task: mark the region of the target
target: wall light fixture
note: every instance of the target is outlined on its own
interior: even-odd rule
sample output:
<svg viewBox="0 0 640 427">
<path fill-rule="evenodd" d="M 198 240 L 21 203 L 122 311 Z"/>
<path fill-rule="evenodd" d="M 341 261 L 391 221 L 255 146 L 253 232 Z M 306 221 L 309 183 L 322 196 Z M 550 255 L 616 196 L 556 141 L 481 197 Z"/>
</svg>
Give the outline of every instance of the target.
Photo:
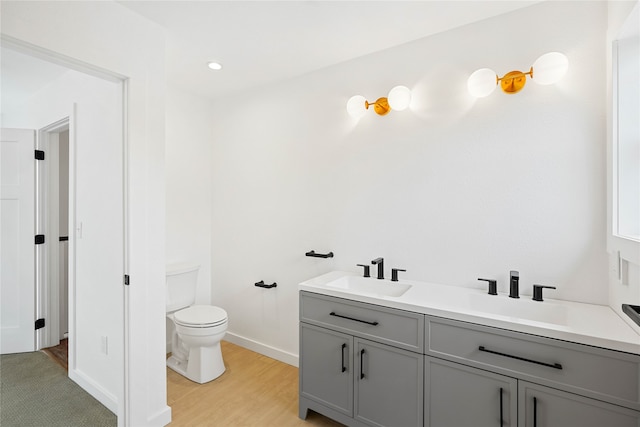
<svg viewBox="0 0 640 427">
<path fill-rule="evenodd" d="M 347 112 L 353 117 L 358 118 L 363 116 L 371 105 L 378 115 L 385 116 L 390 110 L 402 111 L 409 107 L 411 99 L 411 93 L 410 89 L 404 86 L 397 86 L 392 88 L 387 97 L 382 97 L 371 103 L 367 101 L 365 97 L 360 95 L 356 95 L 350 98 L 347 103 Z"/>
<path fill-rule="evenodd" d="M 557 52 L 550 52 L 539 57 L 530 68 L 529 72 L 511 71 L 500 78 L 493 70 L 486 68 L 480 69 L 476 71 L 468 78 L 467 85 L 469 93 L 473 96 L 478 98 L 487 96 L 492 93 L 499 83 L 504 93 L 513 94 L 518 92 L 525 86 L 528 74 L 534 82 L 543 85 L 547 85 L 556 83 L 564 76 L 568 68 L 568 59 L 564 54 Z"/>
</svg>

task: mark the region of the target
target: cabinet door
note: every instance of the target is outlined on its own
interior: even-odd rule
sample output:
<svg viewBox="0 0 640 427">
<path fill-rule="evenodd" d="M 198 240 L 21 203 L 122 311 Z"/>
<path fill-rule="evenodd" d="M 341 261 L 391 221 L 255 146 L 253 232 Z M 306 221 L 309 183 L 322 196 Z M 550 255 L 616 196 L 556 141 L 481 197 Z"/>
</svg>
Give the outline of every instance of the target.
<svg viewBox="0 0 640 427">
<path fill-rule="evenodd" d="M 640 412 L 566 392 L 526 382 L 519 381 L 519 425 L 523 427 L 602 427 L 606 426 L 617 427 L 640 427 Z"/>
<path fill-rule="evenodd" d="M 337 332 L 301 323 L 300 348 L 300 391 L 301 395 L 325 405 L 330 408 L 349 416 L 353 416 L 353 337 Z"/>
<path fill-rule="evenodd" d="M 423 425 L 423 394 L 424 376 L 423 355 L 381 344 L 356 338 L 355 343 L 356 352 L 354 356 L 355 362 L 355 418 L 360 421 L 375 426 L 388 426 L 399 427 Z"/>
<path fill-rule="evenodd" d="M 425 427 L 432 427 L 517 427 L 517 379 L 431 357 L 425 357 Z"/>
</svg>

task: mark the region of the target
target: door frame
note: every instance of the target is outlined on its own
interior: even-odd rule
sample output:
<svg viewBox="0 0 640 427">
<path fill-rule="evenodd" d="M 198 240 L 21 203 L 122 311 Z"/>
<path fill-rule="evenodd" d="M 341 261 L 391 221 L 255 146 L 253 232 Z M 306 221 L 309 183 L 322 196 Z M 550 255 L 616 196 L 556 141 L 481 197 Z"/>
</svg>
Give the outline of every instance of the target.
<svg viewBox="0 0 640 427">
<path fill-rule="evenodd" d="M 37 58 L 47 61 L 96 77 L 120 83 L 122 94 L 122 138 L 122 156 L 123 256 L 123 267 L 122 276 L 128 275 L 130 266 L 129 227 L 130 216 L 129 189 L 129 122 L 128 118 L 129 90 L 130 81 L 128 77 L 101 67 L 69 57 L 53 51 L 1 34 L 0 41 L 4 46 Z M 123 329 L 121 338 L 123 353 L 122 372 L 118 373 L 122 379 L 122 386 L 117 401 L 117 407 L 116 411 L 118 426 L 126 426 L 130 425 L 131 410 L 130 403 L 131 396 L 130 371 L 129 367 L 131 358 L 131 340 L 130 299 L 128 287 L 123 284 L 123 297 L 122 301 L 123 323 Z M 76 152 L 75 129 L 76 105 L 74 103 L 69 117 L 69 224 L 74 227 L 69 229 L 70 234 L 75 233 L 76 216 L 75 218 L 76 168 L 75 162 Z M 75 246 L 69 238 L 69 332 L 71 336 L 76 323 L 74 290 L 75 284 Z M 69 339 L 69 371 L 75 368 L 75 346 L 74 339 Z M 41 303 L 36 298 L 36 313 L 39 309 Z M 36 278 L 36 293 L 40 289 Z M 36 346 L 40 340 L 36 338 Z"/>
<path fill-rule="evenodd" d="M 42 261 L 37 264 L 37 269 L 43 269 L 43 272 L 36 272 L 37 281 L 36 290 L 36 317 L 46 319 L 46 327 L 38 330 L 36 334 L 36 350 L 58 345 L 60 341 L 60 324 L 59 309 L 60 301 L 59 267 L 60 263 L 59 238 L 59 204 L 58 200 L 59 190 L 59 133 L 69 129 L 69 205 L 75 198 L 71 178 L 75 173 L 71 145 L 72 138 L 71 131 L 74 118 L 72 112 L 68 115 L 38 130 L 37 135 L 37 147 L 45 152 L 44 170 L 36 184 L 36 198 L 42 202 L 36 211 L 37 222 L 42 221 L 46 229 L 45 255 Z M 71 276 L 73 270 L 69 268 L 69 284 L 73 283 Z M 74 211 L 69 208 L 69 219 Z M 69 310 L 73 306 L 68 299 Z M 74 292 L 69 292 L 70 300 Z M 72 345 L 68 350 L 72 353 Z"/>
</svg>

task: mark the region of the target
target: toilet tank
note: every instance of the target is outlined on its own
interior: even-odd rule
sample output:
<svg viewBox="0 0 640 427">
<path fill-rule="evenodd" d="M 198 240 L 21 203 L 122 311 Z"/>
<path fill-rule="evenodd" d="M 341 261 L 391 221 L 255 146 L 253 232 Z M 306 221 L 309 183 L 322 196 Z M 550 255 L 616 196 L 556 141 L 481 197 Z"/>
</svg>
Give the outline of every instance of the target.
<svg viewBox="0 0 640 427">
<path fill-rule="evenodd" d="M 197 279 L 198 272 L 200 265 L 193 263 L 175 263 L 166 265 L 166 312 L 172 312 L 193 305 L 195 302 Z"/>
</svg>

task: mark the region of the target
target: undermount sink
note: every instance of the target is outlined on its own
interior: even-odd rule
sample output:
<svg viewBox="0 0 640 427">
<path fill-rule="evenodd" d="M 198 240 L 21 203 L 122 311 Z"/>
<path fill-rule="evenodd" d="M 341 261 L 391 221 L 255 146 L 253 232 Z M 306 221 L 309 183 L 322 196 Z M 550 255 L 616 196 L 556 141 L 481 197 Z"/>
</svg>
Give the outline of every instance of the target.
<svg viewBox="0 0 640 427">
<path fill-rule="evenodd" d="M 534 301 L 526 297 L 518 299 L 510 298 L 503 296 L 494 296 L 486 294 L 471 294 L 468 301 L 472 310 L 484 312 L 490 314 L 530 320 L 533 321 L 561 325 L 567 325 L 567 317 L 568 319 L 567 307 L 547 301 L 541 302 Z"/>
<path fill-rule="evenodd" d="M 413 285 L 405 284 L 398 282 L 393 282 L 386 280 L 381 280 L 373 278 L 367 278 L 356 276 L 344 276 L 325 284 L 326 287 L 358 294 L 371 294 L 379 296 L 394 297 L 400 297 L 410 289 Z"/>
</svg>

